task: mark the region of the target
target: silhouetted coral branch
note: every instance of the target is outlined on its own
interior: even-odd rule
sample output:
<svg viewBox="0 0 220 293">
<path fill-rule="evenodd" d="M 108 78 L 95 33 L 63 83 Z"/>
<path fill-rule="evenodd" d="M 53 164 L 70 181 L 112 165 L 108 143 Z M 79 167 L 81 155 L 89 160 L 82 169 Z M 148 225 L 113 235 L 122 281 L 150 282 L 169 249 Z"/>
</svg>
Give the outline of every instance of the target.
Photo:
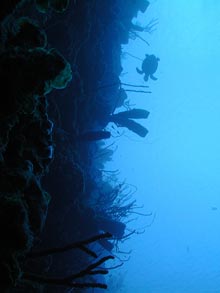
<svg viewBox="0 0 220 293">
<path fill-rule="evenodd" d="M 149 94 L 153 92 L 149 91 L 143 91 L 133 90 L 125 89 L 125 92 L 129 92 L 142 93 L 149 93 Z"/>
<path fill-rule="evenodd" d="M 133 39 L 139 38 L 141 40 L 149 46 L 150 46 L 149 42 L 148 42 L 138 34 L 136 32 L 132 31 L 130 33 L 130 37 Z"/>
<path fill-rule="evenodd" d="M 85 269 L 79 272 L 80 273 L 73 274 L 63 278 L 59 278 L 45 277 L 40 275 L 29 273 L 24 273 L 23 275 L 23 279 L 38 283 L 45 284 L 49 284 L 56 285 L 65 286 L 73 288 L 100 288 L 107 289 L 107 285 L 106 284 L 98 283 L 77 283 L 73 280 L 84 277 L 88 275 L 107 274 L 109 270 L 101 269 L 93 271 L 92 270 L 96 268 L 100 265 L 106 261 L 110 259 L 114 259 L 114 257 L 112 256 L 107 256 L 102 258 L 96 262 L 90 265 Z"/>
<path fill-rule="evenodd" d="M 101 259 L 94 263 L 90 265 L 85 269 L 76 274 L 74 274 L 66 278 L 66 280 L 71 280 L 84 277 L 84 276 L 93 274 L 95 274 L 93 273 L 98 274 L 100 270 L 98 271 L 91 271 L 106 261 L 110 259 L 114 259 L 114 257 L 112 256 L 108 256 L 101 258 Z M 103 275 L 103 271 L 105 271 L 104 274 L 106 274 L 109 272 L 106 270 L 101 270 Z"/>
<path fill-rule="evenodd" d="M 102 89 L 109 88 L 116 86 L 120 86 L 121 87 L 122 85 L 139 88 L 149 88 L 149 86 L 140 85 L 136 85 L 128 83 L 124 83 L 120 82 L 120 79 L 119 81 L 114 83 L 108 84 L 103 85 L 97 88 L 92 90 L 89 94 L 95 92 L 96 92 Z M 142 61 L 144 60 L 140 59 L 138 60 Z"/>
<path fill-rule="evenodd" d="M 74 288 L 98 288 L 107 289 L 107 285 L 106 284 L 98 283 L 79 283 L 67 280 L 66 279 L 65 277 L 64 279 L 54 278 L 44 277 L 39 275 L 28 273 L 24 273 L 23 276 L 24 279 L 34 282 L 42 284 L 49 284 L 53 285 L 64 286 Z"/>
<path fill-rule="evenodd" d="M 62 247 L 52 248 L 34 252 L 27 254 L 27 257 L 32 258 L 41 257 L 53 254 L 60 253 L 73 249 L 77 249 L 77 248 L 82 250 L 88 254 L 94 257 L 97 257 L 97 255 L 89 249 L 84 246 L 98 240 L 106 238 L 110 238 L 113 236 L 109 233 L 103 233 L 101 234 L 100 234 L 82 241 L 72 243 Z"/>
<path fill-rule="evenodd" d="M 120 83 L 123 85 L 133 87 L 145 88 L 149 88 L 149 86 L 139 85 L 135 85 L 128 83 Z"/>
</svg>

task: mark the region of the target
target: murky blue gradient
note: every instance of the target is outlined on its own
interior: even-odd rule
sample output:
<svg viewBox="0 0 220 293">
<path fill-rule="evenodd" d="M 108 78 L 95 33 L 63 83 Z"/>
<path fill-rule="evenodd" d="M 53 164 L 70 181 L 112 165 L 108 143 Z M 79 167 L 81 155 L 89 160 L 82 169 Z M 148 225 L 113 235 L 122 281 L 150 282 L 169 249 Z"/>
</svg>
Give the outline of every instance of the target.
<svg viewBox="0 0 220 293">
<path fill-rule="evenodd" d="M 129 93 L 130 104 L 136 104 L 136 108 L 144 108 L 150 111 L 150 117 L 145 121 L 141 121 L 149 130 L 148 137 L 142 139 L 127 131 L 117 140 L 118 148 L 108 168 L 121 169 L 120 178 L 137 186 L 138 190 L 134 196 L 140 204 L 146 205 L 142 212 L 151 211 L 156 213 L 155 221 L 143 234 L 134 236 L 123 245 L 124 250 L 132 248 L 131 260 L 115 272 L 115 278 L 108 292 L 138 293 L 220 293 L 220 102 L 220 1 L 214 0 L 159 0 L 152 2 L 145 15 L 139 14 L 137 21 L 144 26 L 153 18 L 159 18 L 157 29 L 152 35 L 145 33 L 139 34 L 150 43 L 149 47 L 139 39 L 131 40 L 128 45 L 123 47 L 123 51 L 143 59 L 146 53 L 154 54 L 160 58 L 159 68 L 155 74 L 157 81 L 149 80 L 148 84 L 153 94 L 139 94 Z M 141 62 L 124 53 L 123 61 L 124 75 L 120 78 L 124 82 L 146 85 L 142 76 L 137 73 L 135 68 L 141 66 Z M 141 228 L 152 221 L 150 217 L 140 217 L 137 221 L 130 224 L 130 228 Z"/>
</svg>

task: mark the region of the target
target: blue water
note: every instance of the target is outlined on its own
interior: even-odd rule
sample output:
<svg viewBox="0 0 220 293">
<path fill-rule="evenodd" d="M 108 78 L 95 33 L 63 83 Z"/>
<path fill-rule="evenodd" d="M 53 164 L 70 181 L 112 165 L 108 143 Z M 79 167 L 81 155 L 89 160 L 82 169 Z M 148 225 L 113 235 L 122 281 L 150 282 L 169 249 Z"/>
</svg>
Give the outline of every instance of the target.
<svg viewBox="0 0 220 293">
<path fill-rule="evenodd" d="M 156 216 L 151 226 L 145 229 L 145 234 L 135 235 L 121 245 L 122 250 L 132 249 L 131 259 L 119 269 L 111 272 L 109 278 L 109 292 L 134 293 L 220 293 L 220 287 L 220 130 L 220 5 L 219 0 L 159 0 L 153 1 L 145 14 L 139 14 L 135 22 L 145 25 L 152 19 L 157 18 L 159 22 L 153 34 L 141 33 L 139 34 L 150 43 L 148 47 L 141 39 L 130 40 L 129 44 L 123 47 L 123 51 L 143 59 L 146 53 L 160 57 L 159 67 L 155 75 L 159 80 L 147 82 L 153 94 L 142 94 L 128 93 L 130 103 L 150 111 L 149 119 L 140 122 L 147 127 L 150 132 L 144 140 L 128 131 L 116 140 L 118 147 L 114 154 L 112 162 L 107 165 L 108 169 L 120 169 L 120 179 L 137 186 L 138 190 L 134 195 L 139 205 L 144 204 L 143 212 L 153 212 Z M 142 76 L 137 73 L 135 68 L 141 66 L 141 62 L 125 53 L 122 60 L 124 70 L 120 80 L 124 82 L 146 85 Z M 143 226 L 151 222 L 151 217 L 140 217 L 135 221 L 130 223 L 130 228 L 141 231 Z"/>
</svg>

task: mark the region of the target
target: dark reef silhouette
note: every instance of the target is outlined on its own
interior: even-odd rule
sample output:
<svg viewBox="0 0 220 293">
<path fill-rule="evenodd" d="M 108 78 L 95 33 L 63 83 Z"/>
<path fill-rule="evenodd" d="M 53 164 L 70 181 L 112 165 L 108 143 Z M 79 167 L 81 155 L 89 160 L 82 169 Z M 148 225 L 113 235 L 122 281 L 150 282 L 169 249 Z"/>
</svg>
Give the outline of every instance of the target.
<svg viewBox="0 0 220 293">
<path fill-rule="evenodd" d="M 10 0 L 0 4 L 0 19 L 1 23 L 0 38 L 0 72 L 1 94 L 0 121 L 0 228 L 1 237 L 0 248 L 0 292 L 65 292 L 67 287 L 82 289 L 89 288 L 107 288 L 103 276 L 109 272 L 106 268 L 100 269 L 100 265 L 105 266 L 105 262 L 113 258 L 120 242 L 136 232 L 127 229 L 126 220 L 131 213 L 135 213 L 137 207 L 136 200 L 132 199 L 133 190 L 126 182 L 120 183 L 115 180 L 116 173 L 104 170 L 104 163 L 111 158 L 113 152 L 109 146 L 104 146 L 101 140 L 109 138 L 112 133 L 104 128 L 111 122 L 117 127 L 125 127 L 144 138 L 149 131 L 133 119 L 146 119 L 149 114 L 147 110 L 130 108 L 126 92 L 131 91 L 150 93 L 134 85 L 120 83 L 119 76 L 122 72 L 121 59 L 121 45 L 128 43 L 132 31 L 144 31 L 132 24 L 131 20 L 139 11 L 145 12 L 150 3 L 145 0 L 90 0 L 37 0 L 33 2 L 26 0 Z M 147 69 L 145 65 L 141 67 L 146 79 L 156 71 L 156 66 Z M 114 111 L 124 105 L 125 111 L 117 112 Z"/>
</svg>

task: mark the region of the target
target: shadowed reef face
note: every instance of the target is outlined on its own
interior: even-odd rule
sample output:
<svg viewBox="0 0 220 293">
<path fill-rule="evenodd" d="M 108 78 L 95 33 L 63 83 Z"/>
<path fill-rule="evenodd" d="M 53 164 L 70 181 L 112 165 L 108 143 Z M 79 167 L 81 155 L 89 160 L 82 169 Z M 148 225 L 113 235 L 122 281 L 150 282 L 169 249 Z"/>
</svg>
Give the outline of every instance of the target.
<svg viewBox="0 0 220 293">
<path fill-rule="evenodd" d="M 64 292 L 68 286 L 83 287 L 106 288 L 103 278 L 101 283 L 91 280 L 92 269 L 113 258 L 104 254 L 114 251 L 124 236 L 127 228 L 126 219 L 136 206 L 119 183 L 111 175 L 105 182 L 102 164 L 111 157 L 113 151 L 107 150 L 99 143 L 103 139 L 111 138 L 112 130 L 104 130 L 112 121 L 115 127 L 125 127 L 143 137 L 147 134 L 148 130 L 132 119 L 147 119 L 149 112 L 142 109 L 130 109 L 114 114 L 115 109 L 124 104 L 127 96 L 118 76 L 122 73 L 121 58 L 121 44 L 128 41 L 132 17 L 139 11 L 145 11 L 149 5 L 148 1 L 98 1 L 36 0 L 34 3 L 30 1 L 11 1 L 4 5 L 0 4 L 1 35 L 0 58 L 0 79 L 4 100 L 0 107 L 0 232 L 3 239 L 0 244 L 0 275 L 4 277 L 4 282 L 0 284 L 0 291 L 29 292 L 36 286 L 40 290 L 42 285 L 47 292 Z M 83 274 L 86 282 L 78 283 L 71 279 L 72 285 L 60 277 L 71 271 L 85 271 L 85 264 L 91 262 L 91 256 L 95 259 L 92 267 L 87 267 L 88 274 Z M 65 248 L 71 244 L 78 249 L 80 240 L 89 238 L 89 243 L 80 246 L 80 252 Z M 97 253 L 84 246 L 91 242 L 96 242 L 95 249 L 103 251 L 99 259 Z M 38 249 L 45 256 L 36 261 L 32 259 Z M 65 251 L 66 255 L 58 254 L 56 248 Z"/>
</svg>

